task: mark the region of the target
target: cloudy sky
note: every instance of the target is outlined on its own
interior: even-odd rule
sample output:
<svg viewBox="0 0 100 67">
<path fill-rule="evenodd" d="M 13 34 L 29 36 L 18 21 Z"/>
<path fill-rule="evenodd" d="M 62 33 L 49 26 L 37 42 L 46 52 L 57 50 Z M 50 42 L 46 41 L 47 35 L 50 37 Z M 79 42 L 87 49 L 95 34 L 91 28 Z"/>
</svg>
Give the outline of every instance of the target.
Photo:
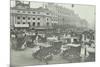
<svg viewBox="0 0 100 67">
<path fill-rule="evenodd" d="M 78 14 L 82 19 L 86 19 L 88 22 L 90 26 L 90 27 L 94 27 L 95 21 L 95 13 L 96 15 L 95 11 L 96 7 L 92 5 L 81 5 L 75 4 L 73 8 L 72 8 L 71 4 L 59 4 L 59 5 L 64 7 L 67 8 L 74 10 L 76 14 Z M 43 6 L 43 3 L 41 2 L 31 2 L 30 6 L 32 7 L 30 8 L 37 8 Z M 15 6 L 15 4 L 14 0 L 11 0 L 11 6 Z M 29 2 L 25 2 L 23 3 L 27 3 Z M 28 0 L 24 0 L 26 1 Z"/>
</svg>

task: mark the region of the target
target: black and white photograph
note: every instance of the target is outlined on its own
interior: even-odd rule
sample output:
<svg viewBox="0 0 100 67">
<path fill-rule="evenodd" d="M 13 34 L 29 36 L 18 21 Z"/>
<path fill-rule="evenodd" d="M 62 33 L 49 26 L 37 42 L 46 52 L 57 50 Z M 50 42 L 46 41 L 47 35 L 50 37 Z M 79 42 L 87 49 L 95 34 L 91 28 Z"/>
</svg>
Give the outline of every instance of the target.
<svg viewBox="0 0 100 67">
<path fill-rule="evenodd" d="M 96 18 L 95 19 L 96 13 L 96 5 L 92 5 L 74 4 L 64 3 L 46 2 L 42 2 L 22 0 L 10 0 L 10 65 L 11 67 L 22 66 L 30 66 L 41 65 L 60 64 L 76 63 L 91 62 L 95 62 L 95 54 L 96 46 L 95 41 L 96 39 L 95 34 L 96 34 L 95 30 Z"/>
</svg>

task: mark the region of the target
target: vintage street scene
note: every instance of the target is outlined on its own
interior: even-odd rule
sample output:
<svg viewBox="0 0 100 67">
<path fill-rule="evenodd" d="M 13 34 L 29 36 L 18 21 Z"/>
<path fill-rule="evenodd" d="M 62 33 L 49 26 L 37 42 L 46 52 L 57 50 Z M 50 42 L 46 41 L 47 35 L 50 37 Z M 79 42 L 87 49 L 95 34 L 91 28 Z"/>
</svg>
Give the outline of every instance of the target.
<svg viewBox="0 0 100 67">
<path fill-rule="evenodd" d="M 55 3 L 43 2 L 39 2 L 19 0 L 11 0 L 10 3 L 10 65 L 13 66 L 28 66 L 39 65 L 58 64 L 73 63 L 90 62 L 94 62 L 95 60 L 95 45 L 96 47 L 95 40 L 95 5 L 87 5 L 71 4 Z"/>
</svg>

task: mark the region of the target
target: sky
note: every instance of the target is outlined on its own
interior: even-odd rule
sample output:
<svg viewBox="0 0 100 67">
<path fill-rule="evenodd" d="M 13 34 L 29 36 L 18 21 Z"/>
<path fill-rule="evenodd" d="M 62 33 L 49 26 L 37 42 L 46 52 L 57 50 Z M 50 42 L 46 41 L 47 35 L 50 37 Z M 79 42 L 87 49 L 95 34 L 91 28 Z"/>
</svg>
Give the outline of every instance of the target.
<svg viewBox="0 0 100 67">
<path fill-rule="evenodd" d="M 79 15 L 80 17 L 81 18 L 86 20 L 86 22 L 87 20 L 90 28 L 94 28 L 95 24 L 95 13 L 96 15 L 95 11 L 96 7 L 93 5 L 84 5 L 74 4 L 74 5 L 73 9 L 71 5 L 73 4 L 61 4 L 63 3 L 59 4 L 59 3 L 57 4 L 66 8 L 68 8 L 75 11 L 75 13 Z M 31 0 L 31 5 L 30 3 L 31 8 L 37 8 L 43 6 L 43 3 L 41 2 L 32 2 Z M 15 6 L 15 4 L 14 0 L 11 0 L 11 6 Z M 29 2 L 25 2 L 23 3 L 27 3 Z M 24 0 L 26 1 L 28 0 Z"/>
</svg>

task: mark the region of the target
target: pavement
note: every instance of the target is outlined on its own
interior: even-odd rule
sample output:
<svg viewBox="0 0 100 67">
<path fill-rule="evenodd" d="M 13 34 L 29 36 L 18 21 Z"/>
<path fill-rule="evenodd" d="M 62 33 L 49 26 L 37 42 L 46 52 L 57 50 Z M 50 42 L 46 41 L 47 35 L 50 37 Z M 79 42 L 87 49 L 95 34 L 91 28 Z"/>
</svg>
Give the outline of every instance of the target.
<svg viewBox="0 0 100 67">
<path fill-rule="evenodd" d="M 43 62 L 42 62 L 38 60 L 33 57 L 32 56 L 33 51 L 32 53 L 33 49 L 34 48 L 28 48 L 22 51 L 16 51 L 12 49 L 11 50 L 11 65 L 14 66 L 25 66 L 29 65 L 27 66 L 32 65 L 44 65 L 47 63 Z M 57 64 L 64 63 L 68 63 L 68 61 L 62 59 L 60 55 L 59 54 L 54 56 L 53 55 L 53 60 L 48 62 L 48 64 Z"/>
</svg>

